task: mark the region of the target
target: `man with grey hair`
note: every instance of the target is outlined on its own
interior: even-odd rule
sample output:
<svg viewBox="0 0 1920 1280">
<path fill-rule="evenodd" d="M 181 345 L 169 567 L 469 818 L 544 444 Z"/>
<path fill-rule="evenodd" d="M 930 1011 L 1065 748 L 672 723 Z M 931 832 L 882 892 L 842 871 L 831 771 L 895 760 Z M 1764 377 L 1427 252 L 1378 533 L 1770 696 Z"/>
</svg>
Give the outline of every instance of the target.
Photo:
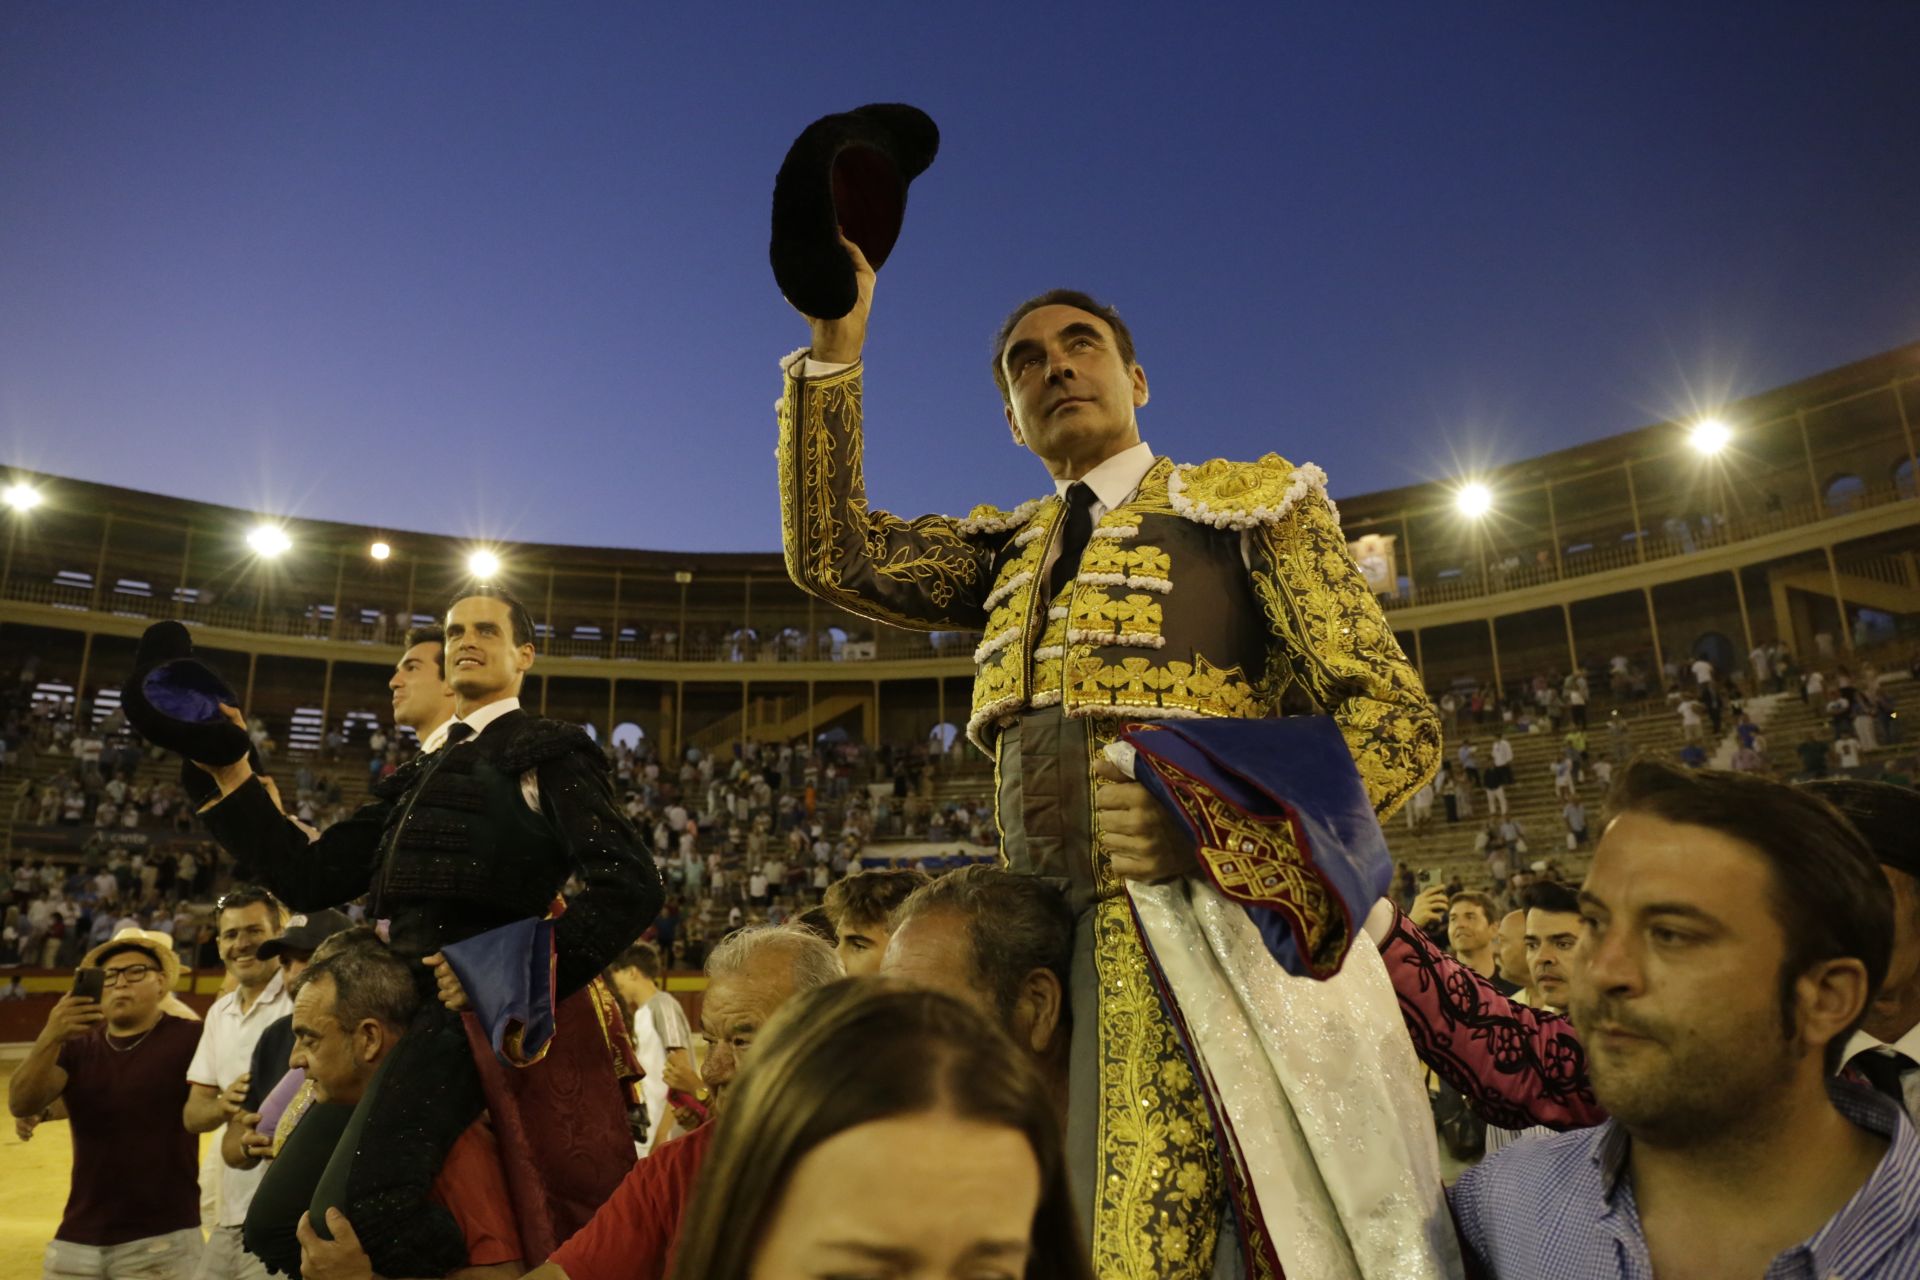
<svg viewBox="0 0 1920 1280">
<path fill-rule="evenodd" d="M 709 982 L 701 1008 L 700 1034 L 706 1045 L 699 1100 L 716 1107 L 724 1105 L 725 1093 L 763 1024 L 792 997 L 845 978 L 845 971 L 833 947 L 818 935 L 798 926 L 777 925 L 745 929 L 731 934 L 708 955 L 706 970 Z M 712 1141 L 714 1124 L 706 1123 L 660 1147 L 630 1171 L 594 1217 L 529 1276 L 529 1280 L 656 1280 L 666 1276 L 671 1252 L 700 1169 Z"/>
<path fill-rule="evenodd" d="M 1062 889 L 1049 880 L 987 866 L 971 866 L 942 876 L 916 890 L 894 911 L 891 936 L 879 973 L 955 995 L 994 1017 L 1017 1045 L 1031 1054 L 1047 1079 L 1063 1117 L 1067 1114 L 1070 1024 L 1067 1003 L 1072 961 L 1074 918 Z"/>
<path fill-rule="evenodd" d="M 410 967 L 368 927 L 344 932 L 294 980 L 292 1067 L 304 1071 L 315 1105 L 306 1110 L 271 1167 L 263 1192 L 272 1202 L 273 1219 L 248 1219 L 248 1247 L 264 1249 L 276 1267 L 315 1277 L 368 1274 L 371 1265 L 349 1218 L 337 1206 L 344 1197 L 345 1156 L 359 1150 L 380 1068 L 407 1033 L 423 998 Z M 493 1128 L 484 1115 L 470 1124 L 450 1149 L 432 1183 L 432 1198 L 458 1224 L 465 1246 L 467 1265 L 445 1273 L 463 1280 L 511 1280 L 523 1273 L 522 1246 Z M 286 1258 L 285 1218 L 294 1220 L 295 1257 Z M 315 1208 L 301 1216 L 296 1206 L 309 1199 Z M 302 1142 L 311 1126 L 317 1143 Z"/>
</svg>

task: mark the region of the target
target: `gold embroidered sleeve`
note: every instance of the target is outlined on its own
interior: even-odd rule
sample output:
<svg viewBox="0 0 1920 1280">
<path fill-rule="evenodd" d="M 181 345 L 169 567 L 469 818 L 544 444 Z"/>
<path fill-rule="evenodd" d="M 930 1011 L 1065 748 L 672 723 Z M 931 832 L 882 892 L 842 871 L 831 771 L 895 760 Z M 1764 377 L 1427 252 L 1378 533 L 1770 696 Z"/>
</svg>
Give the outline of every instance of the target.
<svg viewBox="0 0 1920 1280">
<path fill-rule="evenodd" d="M 857 364 L 844 371 L 812 380 L 788 371 L 779 407 L 778 465 L 785 560 L 790 577 L 802 589 L 851 612 L 893 625 L 919 630 L 977 630 L 987 622 L 982 603 L 991 585 L 991 550 L 981 541 L 967 537 L 954 519 L 930 515 L 909 522 L 868 506 L 863 477 L 861 368 Z"/>
<path fill-rule="evenodd" d="M 1253 582 L 1271 632 L 1270 669 L 1277 698 L 1291 685 L 1299 685 L 1339 724 L 1376 811 L 1384 818 L 1434 775 L 1443 754 L 1439 718 L 1351 555 L 1326 499 L 1314 492 L 1303 496 L 1281 520 L 1249 533 Z"/>
</svg>

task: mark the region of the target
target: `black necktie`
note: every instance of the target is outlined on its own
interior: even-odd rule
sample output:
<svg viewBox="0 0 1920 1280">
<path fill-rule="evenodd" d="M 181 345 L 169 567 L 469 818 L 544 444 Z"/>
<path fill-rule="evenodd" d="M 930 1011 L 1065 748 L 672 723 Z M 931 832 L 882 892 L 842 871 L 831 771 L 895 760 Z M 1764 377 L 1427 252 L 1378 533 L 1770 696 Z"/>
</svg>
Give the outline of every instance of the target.
<svg viewBox="0 0 1920 1280">
<path fill-rule="evenodd" d="M 461 743 L 474 735 L 474 728 L 464 721 L 454 720 L 449 727 L 445 743 L 449 747 Z"/>
<path fill-rule="evenodd" d="M 1048 598 L 1053 599 L 1075 575 L 1092 531 L 1092 511 L 1095 495 L 1088 484 L 1076 481 L 1067 489 L 1066 498 L 1068 507 L 1064 533 L 1058 557 L 1053 563 L 1048 580 Z"/>
<path fill-rule="evenodd" d="M 1903 1072 L 1916 1064 L 1904 1054 L 1891 1049 L 1874 1049 L 1857 1054 L 1849 1062 L 1851 1069 L 1876 1090 L 1905 1108 L 1905 1097 L 1902 1081 Z"/>
</svg>

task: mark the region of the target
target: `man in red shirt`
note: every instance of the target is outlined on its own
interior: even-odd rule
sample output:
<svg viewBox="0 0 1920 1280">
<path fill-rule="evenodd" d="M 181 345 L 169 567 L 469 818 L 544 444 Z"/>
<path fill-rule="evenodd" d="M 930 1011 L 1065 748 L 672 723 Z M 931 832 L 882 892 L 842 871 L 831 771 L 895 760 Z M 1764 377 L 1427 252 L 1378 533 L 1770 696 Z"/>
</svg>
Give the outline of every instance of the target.
<svg viewBox="0 0 1920 1280">
<path fill-rule="evenodd" d="M 170 1012 L 166 1004 L 180 971 L 168 936 L 127 928 L 83 959 L 82 970 L 102 969 L 105 981 L 100 1001 L 68 993 L 55 1004 L 44 1029 L 9 1083 L 9 1111 L 17 1118 L 47 1118 L 59 1103 L 70 1120 L 74 1162 L 66 1211 L 45 1255 L 47 1276 L 193 1275 L 201 1252 L 197 1141 L 178 1121 L 188 1093 L 187 1070 L 200 1040 L 201 1022 Z"/>
<path fill-rule="evenodd" d="M 679 1227 L 716 1127 L 711 1122 L 665 1144 L 634 1166 L 595 1216 L 529 1276 L 529 1280 L 660 1280 L 667 1275 Z M 702 1004 L 701 1035 L 708 1049 L 700 1071 L 718 1109 L 744 1055 L 765 1022 L 791 997 L 844 978 L 844 970 L 832 947 L 812 932 L 793 926 L 769 926 L 735 932 L 715 948 L 706 961 L 709 984 Z"/>
<path fill-rule="evenodd" d="M 401 1038 L 420 999 L 407 965 L 371 937 L 367 944 L 348 946 L 310 965 L 294 983 L 292 1067 L 305 1070 L 317 1102 L 354 1106 L 364 1096 L 380 1065 Z M 468 1265 L 448 1274 L 461 1280 L 513 1280 L 525 1272 L 523 1252 L 492 1129 L 484 1115 L 463 1133 L 446 1157 L 432 1194 L 456 1219 L 467 1243 Z M 327 1213 L 325 1239 L 305 1215 L 297 1230 L 305 1280 L 367 1280 L 373 1273 L 346 1216 L 334 1208 Z M 339 1142 L 357 1144 L 351 1124 Z"/>
</svg>

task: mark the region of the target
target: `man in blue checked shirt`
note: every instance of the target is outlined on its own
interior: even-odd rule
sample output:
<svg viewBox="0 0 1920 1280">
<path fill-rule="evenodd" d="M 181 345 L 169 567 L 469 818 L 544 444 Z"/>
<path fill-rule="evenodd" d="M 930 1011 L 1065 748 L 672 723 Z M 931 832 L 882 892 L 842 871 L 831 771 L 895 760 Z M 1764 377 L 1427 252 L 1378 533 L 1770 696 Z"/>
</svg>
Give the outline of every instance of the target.
<svg viewBox="0 0 1920 1280">
<path fill-rule="evenodd" d="M 1596 1280 L 1667 1278 L 1906 1280 L 1920 1275 L 1920 1137 L 1891 1099 L 1832 1074 L 1887 968 L 1894 930 L 1889 894 L 1873 852 L 1833 810 L 1813 795 L 1748 775 L 1697 772 L 1643 760 L 1626 771 L 1581 899 L 1587 934 L 1571 968 L 1571 1014 L 1587 1051 L 1593 1090 L 1612 1118 L 1602 1125 L 1511 1147 L 1464 1174 L 1450 1195 L 1463 1246 L 1484 1273 L 1503 1280 Z"/>
</svg>

